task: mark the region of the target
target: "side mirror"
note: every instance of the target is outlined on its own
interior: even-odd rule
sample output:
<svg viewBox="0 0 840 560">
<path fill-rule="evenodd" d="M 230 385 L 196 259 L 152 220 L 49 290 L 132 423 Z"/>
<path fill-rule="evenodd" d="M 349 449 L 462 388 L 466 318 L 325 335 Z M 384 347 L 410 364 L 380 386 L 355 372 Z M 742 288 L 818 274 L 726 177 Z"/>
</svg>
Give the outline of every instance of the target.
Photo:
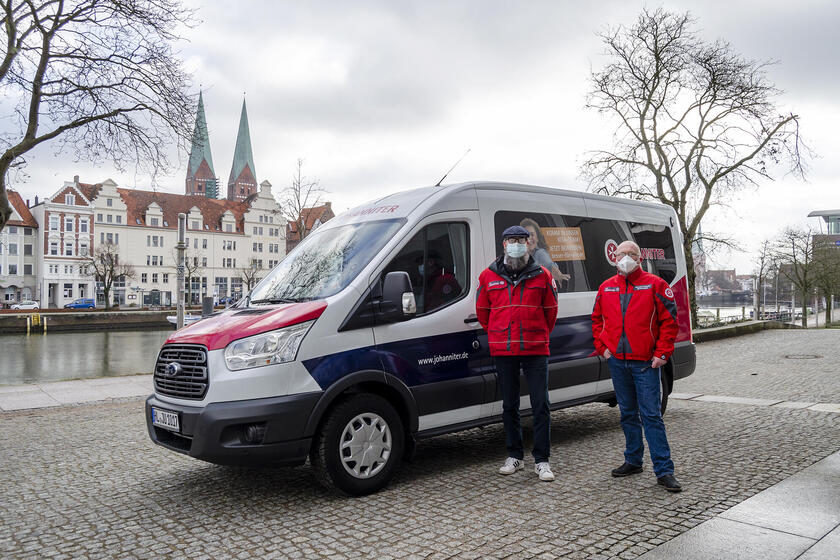
<svg viewBox="0 0 840 560">
<path fill-rule="evenodd" d="M 382 289 L 382 298 L 379 304 L 379 314 L 384 320 L 397 321 L 408 319 L 416 313 L 416 304 L 409 275 L 404 271 L 392 271 L 385 276 Z"/>
</svg>

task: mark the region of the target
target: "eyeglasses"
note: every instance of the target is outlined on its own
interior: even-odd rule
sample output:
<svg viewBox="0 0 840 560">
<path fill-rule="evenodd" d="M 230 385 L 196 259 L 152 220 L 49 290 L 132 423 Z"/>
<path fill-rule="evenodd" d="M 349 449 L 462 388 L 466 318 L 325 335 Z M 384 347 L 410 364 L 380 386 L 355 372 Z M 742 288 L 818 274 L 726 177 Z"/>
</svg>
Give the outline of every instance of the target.
<svg viewBox="0 0 840 560">
<path fill-rule="evenodd" d="M 624 257 L 625 256 L 629 256 L 632 258 L 638 258 L 639 254 L 635 252 L 616 252 L 615 254 L 616 258 L 620 259 Z"/>
<path fill-rule="evenodd" d="M 505 241 L 509 243 L 511 243 L 522 244 L 527 243 L 527 238 L 523 237 L 510 237 L 505 240 Z"/>
</svg>

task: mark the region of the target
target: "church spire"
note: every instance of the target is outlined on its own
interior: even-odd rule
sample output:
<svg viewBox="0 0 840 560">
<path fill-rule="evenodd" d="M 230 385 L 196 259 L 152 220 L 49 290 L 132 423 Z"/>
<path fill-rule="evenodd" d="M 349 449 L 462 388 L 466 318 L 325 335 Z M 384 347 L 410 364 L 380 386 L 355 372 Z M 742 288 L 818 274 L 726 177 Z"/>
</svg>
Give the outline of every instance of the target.
<svg viewBox="0 0 840 560">
<path fill-rule="evenodd" d="M 202 195 L 211 198 L 218 198 L 218 188 L 217 179 L 214 171 L 203 101 L 203 95 L 200 91 L 195 125 L 190 154 L 186 179 L 186 195 Z"/>
<path fill-rule="evenodd" d="M 242 200 L 257 191 L 257 185 L 246 106 L 244 98 L 243 100 L 239 126 L 234 153 L 234 157 L 228 184 L 228 200 Z"/>
</svg>

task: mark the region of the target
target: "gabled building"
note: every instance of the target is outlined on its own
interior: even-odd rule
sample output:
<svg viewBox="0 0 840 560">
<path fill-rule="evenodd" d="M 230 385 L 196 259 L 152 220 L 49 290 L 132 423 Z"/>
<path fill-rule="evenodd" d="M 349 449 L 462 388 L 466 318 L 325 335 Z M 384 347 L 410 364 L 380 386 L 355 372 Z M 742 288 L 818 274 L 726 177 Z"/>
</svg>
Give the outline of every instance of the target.
<svg viewBox="0 0 840 560">
<path fill-rule="evenodd" d="M 39 285 L 37 297 L 42 307 L 60 308 L 78 298 L 94 298 L 95 288 L 94 279 L 85 273 L 85 261 L 92 252 L 95 232 L 94 227 L 94 207 L 89 197 L 81 190 L 76 176 L 73 182 L 67 182 L 53 195 L 31 209 L 33 215 L 40 227 L 37 256 L 37 268 L 39 272 Z"/>
<path fill-rule="evenodd" d="M 243 200 L 257 192 L 257 183 L 251 143 L 249 126 L 245 101 L 243 101 L 234 153 L 234 157 L 228 183 L 227 200 Z"/>
<path fill-rule="evenodd" d="M 0 234 L 0 299 L 0 303 L 8 305 L 17 302 L 36 298 L 38 294 L 37 265 L 38 224 L 31 212 L 28 203 L 24 201 L 16 191 L 7 190 L 8 198 L 12 208 L 12 213 L 8 222 Z"/>
<path fill-rule="evenodd" d="M 293 221 L 289 221 L 286 230 L 286 253 L 290 252 L 302 239 L 312 231 L 327 221 L 335 217 L 335 215 L 331 207 L 331 202 L 327 201 L 323 205 L 307 208 L 303 208 L 301 212 L 300 219 Z"/>
</svg>

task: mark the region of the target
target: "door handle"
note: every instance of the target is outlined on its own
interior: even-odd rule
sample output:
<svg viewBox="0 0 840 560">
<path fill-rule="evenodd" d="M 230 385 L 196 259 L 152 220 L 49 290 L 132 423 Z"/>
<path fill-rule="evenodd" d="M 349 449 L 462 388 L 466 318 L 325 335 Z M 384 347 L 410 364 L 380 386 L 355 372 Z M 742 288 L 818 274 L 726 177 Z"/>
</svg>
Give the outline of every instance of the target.
<svg viewBox="0 0 840 560">
<path fill-rule="evenodd" d="M 473 314 L 470 315 L 464 319 L 464 323 L 466 324 L 477 323 L 478 321 L 477 315 Z"/>
</svg>

